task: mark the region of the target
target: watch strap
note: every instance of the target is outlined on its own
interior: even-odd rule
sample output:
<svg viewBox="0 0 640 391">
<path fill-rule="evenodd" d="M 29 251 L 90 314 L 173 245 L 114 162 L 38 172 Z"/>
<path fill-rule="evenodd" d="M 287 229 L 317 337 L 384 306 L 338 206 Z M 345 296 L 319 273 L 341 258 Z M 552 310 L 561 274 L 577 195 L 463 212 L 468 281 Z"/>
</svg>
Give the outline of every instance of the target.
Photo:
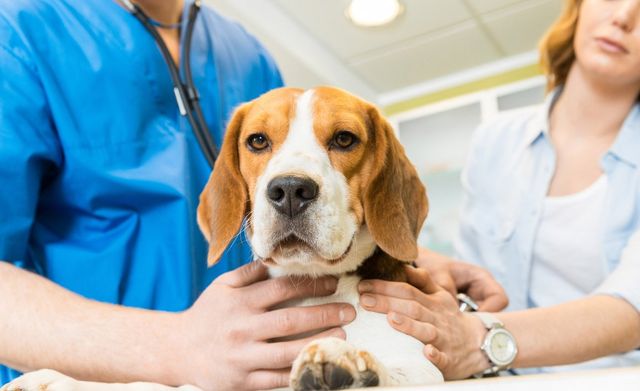
<svg viewBox="0 0 640 391">
<path fill-rule="evenodd" d="M 491 330 L 493 328 L 504 327 L 504 326 L 503 322 L 498 319 L 498 318 L 491 314 L 486 312 L 472 312 L 471 314 L 476 317 L 479 318 L 484 325 L 487 330 Z"/>
</svg>

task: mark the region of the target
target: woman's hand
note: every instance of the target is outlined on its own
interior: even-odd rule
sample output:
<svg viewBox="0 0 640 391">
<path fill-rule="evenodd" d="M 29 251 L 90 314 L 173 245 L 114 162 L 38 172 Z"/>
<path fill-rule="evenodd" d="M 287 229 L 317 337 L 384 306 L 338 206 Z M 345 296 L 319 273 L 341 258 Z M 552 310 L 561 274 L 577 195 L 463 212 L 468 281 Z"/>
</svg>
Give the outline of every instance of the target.
<svg viewBox="0 0 640 391">
<path fill-rule="evenodd" d="M 475 265 L 455 260 L 429 250 L 423 248 L 419 248 L 419 255 L 416 261 L 417 266 L 428 271 L 432 281 L 446 290 L 454 296 L 458 292 L 463 292 L 470 296 L 479 306 L 480 311 L 496 312 L 505 308 L 508 304 L 508 298 L 503 288 L 487 270 Z"/>
<path fill-rule="evenodd" d="M 449 292 L 434 283 L 426 270 L 406 266 L 408 283 L 381 281 L 383 280 L 362 280 L 357 288 L 361 294 L 360 302 L 365 309 L 386 314 L 389 322 L 392 327 L 416 338 L 425 344 L 424 355 L 441 370 L 446 379 L 459 379 L 466 378 L 489 367 L 488 361 L 480 349 L 486 330 L 480 320 L 471 315 L 460 312 L 457 301 Z"/>
</svg>

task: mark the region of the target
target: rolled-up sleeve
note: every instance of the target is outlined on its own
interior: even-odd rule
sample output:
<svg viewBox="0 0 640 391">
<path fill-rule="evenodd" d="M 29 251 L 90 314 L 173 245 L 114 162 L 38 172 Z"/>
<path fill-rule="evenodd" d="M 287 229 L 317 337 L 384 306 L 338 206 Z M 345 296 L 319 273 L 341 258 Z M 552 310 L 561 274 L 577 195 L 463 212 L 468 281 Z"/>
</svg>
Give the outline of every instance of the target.
<svg viewBox="0 0 640 391">
<path fill-rule="evenodd" d="M 616 296 L 624 299 L 634 306 L 640 312 L 640 230 L 633 233 L 626 246 L 623 250 L 620 262 L 612 272 L 594 292 L 594 294 L 606 294 Z"/>
<path fill-rule="evenodd" d="M 47 98 L 37 74 L 37 69 L 30 63 L 26 48 L 18 45 L 15 38 L 0 17 L 0 177 L 2 181 L 0 188 L 0 260 L 11 262 L 17 266 L 35 269 L 29 262 L 28 246 L 30 232 L 37 210 L 38 199 L 42 187 L 55 166 L 60 164 L 61 154 L 49 112 Z"/>
</svg>

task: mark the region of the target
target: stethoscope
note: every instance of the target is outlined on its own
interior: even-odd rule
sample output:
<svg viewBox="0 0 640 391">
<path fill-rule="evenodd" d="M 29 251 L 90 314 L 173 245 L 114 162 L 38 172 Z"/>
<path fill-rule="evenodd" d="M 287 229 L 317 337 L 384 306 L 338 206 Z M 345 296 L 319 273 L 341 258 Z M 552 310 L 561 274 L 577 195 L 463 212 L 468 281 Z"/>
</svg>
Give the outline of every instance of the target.
<svg viewBox="0 0 640 391">
<path fill-rule="evenodd" d="M 167 25 L 154 20 L 146 15 L 141 8 L 129 0 L 120 0 L 136 19 L 137 18 L 152 36 L 158 46 L 167 65 L 174 85 L 174 93 L 181 116 L 186 116 L 192 128 L 197 140 L 211 167 L 213 166 L 218 154 L 217 149 L 203 115 L 199 100 L 199 94 L 193 82 L 190 63 L 191 43 L 196 18 L 200 9 L 200 0 L 195 0 L 189 9 L 188 18 L 185 34 L 185 40 L 182 54 L 186 84 L 182 82 L 178 68 L 164 42 L 158 33 L 155 27 L 170 28 L 180 28 L 180 23 Z"/>
</svg>

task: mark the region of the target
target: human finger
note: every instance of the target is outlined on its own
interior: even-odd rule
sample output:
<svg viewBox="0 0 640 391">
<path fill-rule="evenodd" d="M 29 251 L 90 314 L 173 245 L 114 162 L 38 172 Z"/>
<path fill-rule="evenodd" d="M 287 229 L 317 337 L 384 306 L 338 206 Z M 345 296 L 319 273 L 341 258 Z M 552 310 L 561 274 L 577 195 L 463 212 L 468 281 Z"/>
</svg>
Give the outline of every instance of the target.
<svg viewBox="0 0 640 391">
<path fill-rule="evenodd" d="M 268 279 L 243 288 L 243 292 L 248 303 L 257 308 L 269 308 L 279 304 L 290 300 L 309 297 L 324 296 L 334 293 L 337 286 L 337 279 L 334 277 L 325 277 L 314 279 L 309 277 L 283 276 L 278 278 Z"/>
<path fill-rule="evenodd" d="M 390 312 L 387 316 L 389 324 L 395 329 L 415 338 L 423 343 L 433 343 L 437 337 L 437 330 L 432 324 L 424 322 L 418 321 L 402 314 L 395 312 Z"/>
<path fill-rule="evenodd" d="M 246 385 L 247 389 L 256 390 L 262 390 L 286 387 L 289 385 L 289 381 L 290 369 L 279 369 L 275 370 L 257 370 L 249 373 L 246 379 Z"/>
<path fill-rule="evenodd" d="M 373 280 L 362 280 L 358 285 L 358 289 L 359 293 L 369 293 L 382 295 L 404 299 L 417 300 L 425 294 L 417 288 L 407 283 L 381 280 Z"/>
<path fill-rule="evenodd" d="M 431 277 L 430 273 L 425 269 L 418 268 L 409 266 L 405 266 L 405 270 L 407 278 L 407 282 L 415 287 L 421 291 L 428 294 L 435 293 L 443 288 L 439 287 Z"/>
<path fill-rule="evenodd" d="M 281 342 L 269 342 L 261 344 L 256 351 L 255 357 L 261 362 L 255 362 L 255 368 L 266 369 L 277 369 L 290 368 L 294 360 L 305 346 L 317 339 L 329 337 L 334 337 L 342 339 L 346 339 L 346 334 L 342 328 L 336 327 L 305 338 L 291 341 Z"/>
<path fill-rule="evenodd" d="M 488 312 L 498 312 L 506 308 L 509 302 L 508 298 L 505 293 L 498 292 L 490 294 L 482 300 L 478 302 L 479 311 Z"/>
<path fill-rule="evenodd" d="M 428 360 L 430 361 L 444 374 L 449 364 L 449 359 L 447 355 L 443 352 L 439 350 L 431 344 L 426 344 L 423 349 L 423 353 Z"/>
<path fill-rule="evenodd" d="M 487 270 L 480 267 L 462 262 L 453 262 L 451 266 L 452 274 L 456 280 L 459 289 L 466 292 L 480 306 L 480 310 L 496 312 L 505 308 L 508 304 L 508 298 L 504 289 L 492 275 Z"/>
<path fill-rule="evenodd" d="M 450 267 L 452 259 L 427 249 L 419 247 L 419 255 L 415 262 L 418 268 L 426 270 L 430 273 L 430 277 L 436 284 L 455 296 L 457 293 L 455 278 L 451 275 Z"/>
<path fill-rule="evenodd" d="M 354 307 L 345 303 L 333 303 L 307 307 L 295 307 L 279 309 L 271 311 L 258 315 L 252 327 L 256 339 L 261 340 L 266 340 L 296 335 L 322 329 L 326 329 L 347 324 L 355 319 L 356 313 Z"/>
<path fill-rule="evenodd" d="M 236 269 L 225 273 L 216 278 L 213 283 L 227 285 L 237 288 L 252 284 L 258 281 L 264 280 L 268 278 L 268 268 L 260 261 L 253 261 Z"/>
<path fill-rule="evenodd" d="M 434 318 L 432 313 L 424 306 L 415 300 L 411 299 L 403 299 L 370 293 L 366 293 L 360 296 L 360 304 L 367 310 L 380 313 L 396 312 L 407 316 L 413 319 L 426 322 L 433 323 Z"/>
</svg>

